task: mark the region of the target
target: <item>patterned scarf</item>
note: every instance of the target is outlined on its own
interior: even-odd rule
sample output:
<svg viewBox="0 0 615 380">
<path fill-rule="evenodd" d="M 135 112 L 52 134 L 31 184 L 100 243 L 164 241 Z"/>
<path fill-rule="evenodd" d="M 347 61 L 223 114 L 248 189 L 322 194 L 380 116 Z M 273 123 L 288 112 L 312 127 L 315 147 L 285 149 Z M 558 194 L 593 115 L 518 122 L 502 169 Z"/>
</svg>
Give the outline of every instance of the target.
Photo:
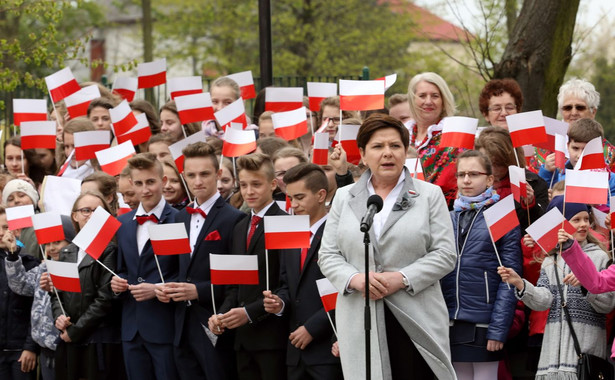
<svg viewBox="0 0 615 380">
<path fill-rule="evenodd" d="M 470 197 L 459 194 L 459 197 L 455 200 L 454 205 L 454 211 L 460 211 L 472 209 L 479 209 L 484 206 L 492 204 L 497 202 L 501 198 L 498 194 L 494 192 L 493 187 L 488 187 L 486 191 L 476 196 Z"/>
</svg>

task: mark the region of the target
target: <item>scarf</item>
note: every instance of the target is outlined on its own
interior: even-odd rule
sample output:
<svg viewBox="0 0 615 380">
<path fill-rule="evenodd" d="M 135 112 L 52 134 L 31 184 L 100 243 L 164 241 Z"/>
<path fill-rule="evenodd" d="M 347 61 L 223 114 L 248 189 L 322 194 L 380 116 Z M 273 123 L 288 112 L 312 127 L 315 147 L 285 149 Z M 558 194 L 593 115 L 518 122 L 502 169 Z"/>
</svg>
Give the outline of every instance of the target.
<svg viewBox="0 0 615 380">
<path fill-rule="evenodd" d="M 484 206 L 493 204 L 497 202 L 500 198 L 498 194 L 494 192 L 493 187 L 489 187 L 482 193 L 476 196 L 471 197 L 467 196 L 460 195 L 454 202 L 454 211 L 460 211 L 472 209 L 479 209 Z"/>
</svg>

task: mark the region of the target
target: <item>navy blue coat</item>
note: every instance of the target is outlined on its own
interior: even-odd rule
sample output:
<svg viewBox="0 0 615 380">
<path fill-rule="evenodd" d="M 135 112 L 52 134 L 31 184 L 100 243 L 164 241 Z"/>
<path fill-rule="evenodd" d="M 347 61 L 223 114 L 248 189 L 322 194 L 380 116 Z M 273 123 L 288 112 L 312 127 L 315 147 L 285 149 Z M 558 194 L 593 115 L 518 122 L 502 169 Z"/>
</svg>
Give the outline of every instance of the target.
<svg viewBox="0 0 615 380">
<path fill-rule="evenodd" d="M 505 342 L 513 319 L 517 301 L 514 292 L 514 286 L 508 288 L 506 283 L 502 282 L 496 270 L 499 265 L 484 217 L 483 212 L 488 206 L 477 210 L 468 210 L 461 212 L 452 211 L 451 215 L 456 240 L 457 256 L 455 269 L 441 280 L 442 289 L 451 320 L 458 320 L 481 324 L 488 324 L 487 339 Z M 512 268 L 521 275 L 522 267 L 522 256 L 520 244 L 520 229 L 516 227 L 496 242 L 496 247 L 502 262 L 503 266 Z M 469 230 L 466 234 L 462 233 Z"/>
</svg>

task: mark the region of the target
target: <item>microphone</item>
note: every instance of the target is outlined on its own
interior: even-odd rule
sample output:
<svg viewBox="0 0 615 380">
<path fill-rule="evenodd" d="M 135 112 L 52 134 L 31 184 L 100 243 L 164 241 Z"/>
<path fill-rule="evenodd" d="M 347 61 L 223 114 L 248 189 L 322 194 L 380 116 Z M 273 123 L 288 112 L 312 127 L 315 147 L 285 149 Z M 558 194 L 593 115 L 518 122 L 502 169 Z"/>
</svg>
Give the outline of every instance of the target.
<svg viewBox="0 0 615 380">
<path fill-rule="evenodd" d="M 365 215 L 361 221 L 360 228 L 361 232 L 367 232 L 371 228 L 373 221 L 374 215 L 381 211 L 383 206 L 383 202 L 382 198 L 378 195 L 374 194 L 369 197 L 367 201 L 367 211 Z"/>
</svg>

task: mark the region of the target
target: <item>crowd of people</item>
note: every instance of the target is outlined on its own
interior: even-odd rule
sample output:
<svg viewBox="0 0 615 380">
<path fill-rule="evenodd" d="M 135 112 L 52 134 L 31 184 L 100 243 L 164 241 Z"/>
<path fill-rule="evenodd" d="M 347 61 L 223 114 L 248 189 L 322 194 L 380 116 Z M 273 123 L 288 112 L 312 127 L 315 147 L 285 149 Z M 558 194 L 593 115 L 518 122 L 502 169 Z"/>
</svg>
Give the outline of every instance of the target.
<svg viewBox="0 0 615 380">
<path fill-rule="evenodd" d="M 487 125 L 478 129 L 473 151 L 442 145 L 443 119 L 458 114 L 452 92 L 441 76 L 426 71 L 411 78 L 407 94 L 393 94 L 384 110 L 342 111 L 338 95 L 323 100 L 318 111 L 311 111 L 305 97 L 309 133 L 290 142 L 276 136 L 271 112 L 264 109 L 265 88 L 258 93 L 247 130 L 253 130 L 258 140 L 255 152 L 235 158 L 221 157 L 225 131 L 214 119 L 182 125 L 176 103 L 170 100 L 158 109 L 143 99 L 129 102 L 134 114 L 146 114 L 152 135 L 148 142 L 138 145 L 122 172 L 114 177 L 104 172 L 96 159 L 75 159 L 75 133 L 112 129 L 110 112 L 123 98 L 100 85 L 101 97 L 90 102 L 86 117 L 70 118 L 63 102 L 55 103 L 48 116 L 57 125 L 57 149 L 22 149 L 19 134 L 6 139 L 0 183 L 0 379 L 232 379 L 251 380 L 358 379 L 366 377 L 363 306 L 370 299 L 371 379 L 577 379 L 578 362 L 572 327 L 583 352 L 608 359 L 608 344 L 612 342 L 615 301 L 611 234 L 598 228 L 594 209 L 609 213 L 609 205 L 564 203 L 565 171 L 574 169 L 587 142 L 601 137 L 612 196 L 615 192 L 615 147 L 605 139 L 602 126 L 594 120 L 601 100 L 592 83 L 574 78 L 563 84 L 557 98 L 560 116 L 568 125 L 568 160 L 564 170 L 555 167 L 555 152 L 535 146 L 532 156 L 512 144 L 506 116 L 522 112 L 523 95 L 514 79 L 491 79 L 479 94 L 479 107 Z M 41 192 L 48 175 L 80 180 L 82 192 L 75 197 L 70 215 L 62 215 L 63 239 L 40 246 L 33 227 L 9 228 L 7 209 L 31 204 L 37 213 L 44 212 L 43 197 L 52 203 L 54 194 Z M 309 216 L 310 248 L 266 250 L 263 218 L 289 214 Z M 528 192 L 514 203 L 519 225 L 493 243 L 484 212 L 513 192 L 509 170 L 512 165 L 524 169 Z M 258 256 L 258 284 L 211 285 L 210 254 Z M 120 221 L 118 232 L 97 259 L 72 242 L 100 207 Z M 179 255 L 155 255 L 149 234 L 151 225 L 184 223 L 191 252 Z M 558 247 L 547 253 L 525 230 L 553 207 L 558 209 L 575 229 L 558 231 Z M 55 288 L 47 267 L 48 260 L 77 263 L 81 292 L 70 292 Z M 240 87 L 230 78 L 215 79 L 208 90 L 216 113 L 241 98 Z M 368 198 L 376 193 L 384 203 L 372 222 L 367 293 L 361 225 Z M 334 140 L 340 125 L 360 125 L 356 139 L 361 158 L 357 165 L 350 162 L 345 149 Z M 312 164 L 312 131 L 329 133 L 328 164 Z M 338 292 L 335 310 L 325 311 L 316 283 L 326 277 Z M 178 168 L 168 147 L 202 130 L 206 139 L 183 147 L 183 164 Z M 407 158 L 418 158 L 424 179 L 417 178 L 417 167 L 408 167 Z M 572 323 L 566 323 L 561 310 L 566 305 Z"/>
</svg>

